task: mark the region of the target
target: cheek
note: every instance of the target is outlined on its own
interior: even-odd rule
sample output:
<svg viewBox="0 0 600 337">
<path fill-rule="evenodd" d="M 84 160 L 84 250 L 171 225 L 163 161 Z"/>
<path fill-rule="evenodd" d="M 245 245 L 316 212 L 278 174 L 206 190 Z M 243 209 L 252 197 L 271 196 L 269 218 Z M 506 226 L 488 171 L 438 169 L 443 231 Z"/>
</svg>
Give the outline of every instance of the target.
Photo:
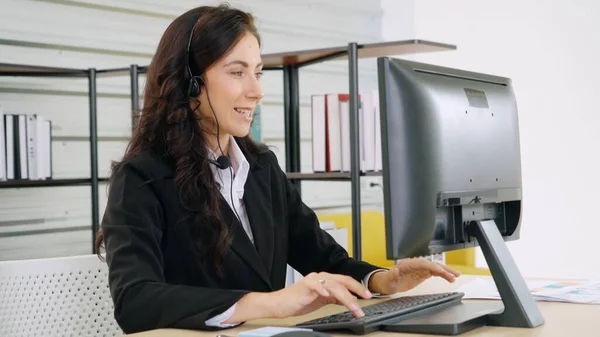
<svg viewBox="0 0 600 337">
<path fill-rule="evenodd" d="M 240 83 L 238 83 L 234 80 L 223 79 L 220 83 L 219 81 L 218 94 L 214 95 L 215 99 L 218 99 L 218 103 L 213 102 L 213 106 L 218 105 L 220 110 L 224 113 L 229 113 L 233 108 L 237 102 L 239 102 L 240 95 L 242 94 Z M 211 100 L 213 96 L 211 92 Z"/>
</svg>

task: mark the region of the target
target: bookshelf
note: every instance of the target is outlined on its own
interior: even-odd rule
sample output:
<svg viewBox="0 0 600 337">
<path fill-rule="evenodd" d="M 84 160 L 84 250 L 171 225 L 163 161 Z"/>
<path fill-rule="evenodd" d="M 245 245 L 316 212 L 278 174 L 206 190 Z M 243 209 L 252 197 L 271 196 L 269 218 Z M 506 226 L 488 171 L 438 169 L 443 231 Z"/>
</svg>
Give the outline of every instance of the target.
<svg viewBox="0 0 600 337">
<path fill-rule="evenodd" d="M 266 54 L 262 55 L 263 71 L 283 71 L 284 118 L 286 165 L 287 176 L 300 192 L 302 180 L 349 181 L 351 184 L 351 198 L 353 251 L 351 256 L 362 261 L 361 243 L 361 230 L 360 179 L 364 176 L 380 176 L 382 172 L 361 172 L 360 168 L 359 153 L 360 142 L 359 138 L 358 65 L 358 60 L 362 58 L 373 58 L 381 56 L 411 54 L 455 50 L 457 46 L 431 41 L 414 39 L 410 40 L 393 41 L 364 44 L 352 42 L 344 46 Z M 333 60 L 348 60 L 350 107 L 350 128 L 351 142 L 350 146 L 351 154 L 351 172 L 339 172 L 309 173 L 301 172 L 300 157 L 300 124 L 299 71 L 302 67 Z M 147 66 L 131 65 L 129 71 L 131 77 L 132 105 L 132 120 L 135 120 L 135 113 L 139 108 L 139 75 L 146 72 Z"/>
<path fill-rule="evenodd" d="M 92 232 L 91 241 L 92 253 L 96 253 L 93 245 L 99 226 L 99 183 L 107 181 L 107 179 L 98 177 L 98 147 L 97 124 L 97 99 L 96 80 L 98 76 L 109 76 L 113 74 L 118 74 L 119 69 L 96 70 L 95 68 L 83 69 L 78 69 L 17 64 L 0 63 L 0 76 L 25 77 L 75 78 L 88 79 L 88 86 L 89 108 L 88 112 L 89 122 L 90 166 L 90 178 L 64 178 L 56 179 L 52 178 L 44 180 L 32 180 L 24 179 L 0 181 L 0 189 L 17 188 L 53 187 L 74 186 L 90 186 L 91 192 L 91 228 Z"/>
</svg>

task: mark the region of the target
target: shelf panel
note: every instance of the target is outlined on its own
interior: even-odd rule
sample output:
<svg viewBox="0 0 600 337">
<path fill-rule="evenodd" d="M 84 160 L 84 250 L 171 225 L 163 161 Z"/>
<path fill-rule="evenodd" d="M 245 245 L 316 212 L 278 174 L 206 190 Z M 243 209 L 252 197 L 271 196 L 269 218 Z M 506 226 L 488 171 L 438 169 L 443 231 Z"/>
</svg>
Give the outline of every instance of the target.
<svg viewBox="0 0 600 337">
<path fill-rule="evenodd" d="M 457 46 L 431 41 L 414 39 L 410 40 L 391 41 L 365 44 L 358 44 L 358 58 L 372 58 L 382 56 L 455 50 Z M 265 68 L 275 68 L 287 65 L 304 65 L 325 60 L 338 60 L 347 59 L 347 45 L 335 47 L 264 54 L 262 58 Z M 4 63 L 0 63 L 0 76 L 27 76 L 70 77 L 88 77 L 87 69 L 78 69 L 40 66 Z M 115 68 L 113 69 L 97 69 L 97 76 L 121 76 L 129 74 L 129 68 Z M 148 66 L 139 66 L 139 72 L 144 74 Z"/>
<path fill-rule="evenodd" d="M 392 41 L 358 45 L 358 58 L 370 58 L 382 56 L 407 54 L 453 50 L 457 49 L 455 45 L 415 39 L 416 40 L 408 40 Z M 287 65 L 300 65 L 314 62 L 325 59 L 336 60 L 347 59 L 347 46 L 307 50 L 295 51 L 267 54 L 261 56 L 265 67 L 279 67 Z"/>
<path fill-rule="evenodd" d="M 87 185 L 91 184 L 91 179 L 87 178 L 82 178 L 78 179 L 61 179 L 39 180 L 16 180 L 0 181 L 0 188 L 20 188 L 43 187 L 51 187 L 70 186 Z M 100 178 L 98 182 L 103 182 L 107 181 L 107 178 Z"/>
<path fill-rule="evenodd" d="M 455 50 L 458 48 L 454 45 L 424 40 L 412 39 L 414 40 L 403 40 L 382 42 L 358 45 L 358 58 L 371 58 L 383 56 L 444 51 Z M 340 60 L 347 59 L 348 45 L 318 49 L 302 50 L 265 54 L 261 56 L 264 65 L 264 69 L 278 69 L 286 65 L 306 65 L 327 60 Z M 138 70 L 140 74 L 147 72 L 147 66 L 139 66 Z"/>
<path fill-rule="evenodd" d="M 38 76 L 61 77 L 87 77 L 88 75 L 87 70 L 81 69 L 62 68 L 16 64 L 0 63 L 0 75 L 21 76 Z"/>
<path fill-rule="evenodd" d="M 47 77 L 71 77 L 84 78 L 88 77 L 88 69 L 77 69 L 53 67 L 38 66 L 17 64 L 0 63 L 0 76 Z M 129 75 L 129 68 L 114 68 L 112 69 L 98 69 L 96 73 L 98 77 L 123 76 Z"/>
<path fill-rule="evenodd" d="M 130 76 L 130 67 L 126 67 L 128 68 L 119 68 L 99 69 L 97 71 L 97 76 L 102 77 L 109 77 L 126 76 Z"/>
<path fill-rule="evenodd" d="M 311 180 L 320 180 L 343 181 L 351 181 L 351 172 L 330 172 L 308 173 L 288 172 L 286 176 L 290 179 Z M 381 176 L 383 172 L 379 171 L 380 172 L 361 172 L 360 176 Z"/>
</svg>

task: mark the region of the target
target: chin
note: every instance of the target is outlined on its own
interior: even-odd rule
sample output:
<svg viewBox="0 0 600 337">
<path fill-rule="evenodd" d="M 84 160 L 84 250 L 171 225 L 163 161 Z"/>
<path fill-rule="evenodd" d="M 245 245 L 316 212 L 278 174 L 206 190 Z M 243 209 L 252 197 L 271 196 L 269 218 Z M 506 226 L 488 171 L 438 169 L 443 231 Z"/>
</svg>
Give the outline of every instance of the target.
<svg viewBox="0 0 600 337">
<path fill-rule="evenodd" d="M 246 137 L 250 132 L 250 129 L 246 127 L 247 128 L 240 128 L 232 131 L 230 134 L 235 137 L 240 138 Z"/>
</svg>

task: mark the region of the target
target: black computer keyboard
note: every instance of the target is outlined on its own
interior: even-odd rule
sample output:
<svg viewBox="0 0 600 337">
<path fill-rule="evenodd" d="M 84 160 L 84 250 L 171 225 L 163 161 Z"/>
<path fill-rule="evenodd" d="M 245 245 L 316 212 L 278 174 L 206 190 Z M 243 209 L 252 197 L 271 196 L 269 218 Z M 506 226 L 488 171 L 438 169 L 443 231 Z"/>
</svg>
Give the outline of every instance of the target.
<svg viewBox="0 0 600 337">
<path fill-rule="evenodd" d="M 339 330 L 348 330 L 356 334 L 366 334 L 378 330 L 382 322 L 402 317 L 409 314 L 418 312 L 423 313 L 438 309 L 451 305 L 460 303 L 464 293 L 458 292 L 450 292 L 448 293 L 442 293 L 421 295 L 405 296 L 394 298 L 366 306 L 362 308 L 365 316 L 357 319 L 351 311 L 347 311 L 303 322 L 296 325 L 298 327 L 309 328 L 316 331 Z"/>
</svg>

